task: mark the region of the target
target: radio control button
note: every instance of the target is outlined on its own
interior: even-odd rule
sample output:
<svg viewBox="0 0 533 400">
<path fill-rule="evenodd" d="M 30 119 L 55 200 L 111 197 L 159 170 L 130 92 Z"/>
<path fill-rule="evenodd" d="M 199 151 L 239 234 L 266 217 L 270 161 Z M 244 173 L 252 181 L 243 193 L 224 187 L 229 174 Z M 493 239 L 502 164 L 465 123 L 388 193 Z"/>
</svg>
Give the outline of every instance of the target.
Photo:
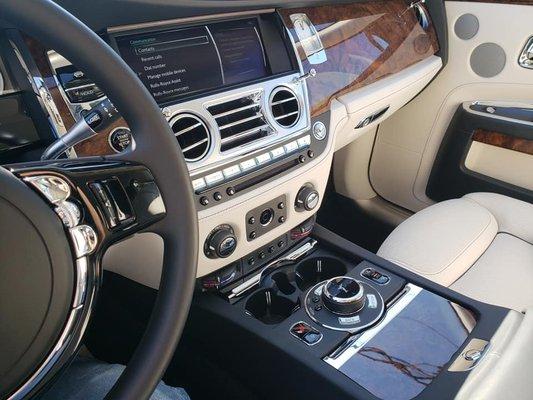
<svg viewBox="0 0 533 400">
<path fill-rule="evenodd" d="M 223 170 L 223 174 L 226 179 L 228 179 L 235 176 L 240 174 L 241 172 L 239 165 L 235 165 L 228 167 Z"/>
<path fill-rule="evenodd" d="M 254 168 L 255 166 L 256 168 L 256 163 L 255 159 L 250 159 L 240 163 L 240 166 L 243 171 L 246 171 Z"/>
<path fill-rule="evenodd" d="M 200 201 L 201 205 L 206 206 L 209 204 L 209 199 L 205 196 L 204 196 L 200 198 Z"/>
<path fill-rule="evenodd" d="M 270 153 L 265 153 L 256 157 L 256 160 L 258 164 L 263 164 L 268 162 L 271 160 L 271 156 Z"/>
<path fill-rule="evenodd" d="M 302 137 L 297 140 L 298 145 L 300 148 L 308 146 L 311 144 L 311 140 L 310 135 L 308 135 L 303 137 Z"/>
<path fill-rule="evenodd" d="M 213 197 L 215 201 L 219 201 L 222 200 L 222 194 L 219 192 L 215 192 L 213 195 Z"/>
<path fill-rule="evenodd" d="M 284 145 L 284 150 L 285 148 L 286 153 L 290 153 L 295 151 L 298 149 L 298 145 L 296 141 L 292 141 L 294 142 L 289 142 L 289 143 Z"/>
<path fill-rule="evenodd" d="M 224 177 L 222 172 L 221 171 L 217 171 L 217 172 L 210 174 L 206 176 L 205 177 L 206 184 L 210 186 L 215 184 L 224 180 Z"/>
<path fill-rule="evenodd" d="M 206 187 L 207 186 L 205 181 L 204 178 L 200 178 L 192 181 L 192 184 L 194 191 L 198 191 Z"/>
<path fill-rule="evenodd" d="M 232 187 L 228 187 L 226 191 L 226 192 L 229 196 L 233 196 L 236 193 L 235 188 Z"/>
<path fill-rule="evenodd" d="M 274 159 L 276 158 L 283 157 L 281 156 L 285 155 L 285 150 L 283 147 L 279 147 L 277 148 L 272 150 L 270 153 Z"/>
</svg>

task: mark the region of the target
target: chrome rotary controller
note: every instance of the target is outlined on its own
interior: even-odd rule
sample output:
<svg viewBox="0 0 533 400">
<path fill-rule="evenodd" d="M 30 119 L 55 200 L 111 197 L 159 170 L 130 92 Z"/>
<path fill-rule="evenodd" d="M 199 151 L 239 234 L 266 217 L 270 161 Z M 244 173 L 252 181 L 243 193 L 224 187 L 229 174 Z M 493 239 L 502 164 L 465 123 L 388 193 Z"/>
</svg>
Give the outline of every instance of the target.
<svg viewBox="0 0 533 400">
<path fill-rule="evenodd" d="M 355 333 L 377 322 L 384 313 L 384 302 L 379 292 L 372 286 L 348 276 L 340 276 L 319 283 L 309 290 L 305 299 L 305 307 L 308 314 L 314 321 L 327 328 Z"/>
</svg>

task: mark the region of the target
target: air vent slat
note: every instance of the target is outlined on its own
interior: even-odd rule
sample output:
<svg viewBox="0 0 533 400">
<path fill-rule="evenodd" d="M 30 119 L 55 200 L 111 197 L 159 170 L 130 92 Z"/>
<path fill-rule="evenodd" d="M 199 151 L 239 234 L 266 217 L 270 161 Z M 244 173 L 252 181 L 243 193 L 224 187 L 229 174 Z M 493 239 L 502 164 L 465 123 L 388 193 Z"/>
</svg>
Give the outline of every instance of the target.
<svg viewBox="0 0 533 400">
<path fill-rule="evenodd" d="M 299 111 L 296 111 L 275 117 L 275 120 L 278 121 L 285 118 L 293 116 L 299 114 Z"/>
<path fill-rule="evenodd" d="M 221 131 L 238 125 L 243 124 L 250 121 L 260 118 L 263 118 L 262 114 L 256 114 L 256 115 L 246 118 L 227 124 L 219 127 L 219 128 Z"/>
<path fill-rule="evenodd" d="M 268 127 L 267 123 L 256 128 L 253 128 L 249 130 L 240 133 L 223 139 L 220 141 L 224 144 L 227 144 L 244 138 L 260 132 L 262 130 L 266 130 Z"/>
<path fill-rule="evenodd" d="M 202 123 L 198 123 L 177 132 L 175 132 L 175 136 L 177 137 L 180 136 L 185 133 L 189 132 L 198 127 L 202 126 Z"/>
<path fill-rule="evenodd" d="M 285 128 L 289 128 L 295 125 L 299 121 L 301 114 L 300 103 L 295 93 L 291 89 L 281 86 L 274 89 L 270 98 L 270 102 L 271 112 L 276 122 L 281 126 Z"/>
<path fill-rule="evenodd" d="M 171 119 L 170 123 L 173 131 L 182 150 L 185 160 L 189 162 L 198 161 L 205 157 L 209 149 L 211 140 L 210 133 L 205 123 L 200 118 L 193 114 L 187 113 L 183 113 L 177 115 Z"/>
<path fill-rule="evenodd" d="M 216 119 L 227 116 L 243 111 L 256 107 L 259 107 L 259 104 L 254 103 L 246 106 L 241 107 L 231 110 L 214 115 L 212 116 Z"/>
<path fill-rule="evenodd" d="M 198 142 L 193 144 L 181 150 L 185 153 L 205 143 L 207 143 L 208 139 L 206 138 Z"/>
<path fill-rule="evenodd" d="M 296 100 L 296 97 L 291 97 L 277 101 L 271 103 L 271 106 L 274 106 L 285 103 L 287 102 Z"/>
<path fill-rule="evenodd" d="M 250 95 L 225 102 L 209 106 L 208 105 L 207 109 L 215 119 L 218 125 L 221 139 L 221 151 L 223 152 L 237 147 L 242 146 L 269 135 L 273 130 L 266 120 L 261 107 L 261 91 Z"/>
</svg>

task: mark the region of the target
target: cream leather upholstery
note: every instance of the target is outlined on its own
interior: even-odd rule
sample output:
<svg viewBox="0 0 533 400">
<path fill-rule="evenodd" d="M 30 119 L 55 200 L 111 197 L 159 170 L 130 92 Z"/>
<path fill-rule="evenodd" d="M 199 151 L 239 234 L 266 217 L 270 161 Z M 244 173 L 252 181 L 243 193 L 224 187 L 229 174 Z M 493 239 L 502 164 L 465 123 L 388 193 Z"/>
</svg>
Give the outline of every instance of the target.
<svg viewBox="0 0 533 400">
<path fill-rule="evenodd" d="M 445 286 L 478 300 L 520 311 L 533 306 L 533 205 L 513 198 L 491 193 L 472 193 L 460 199 L 448 200 L 429 207 L 417 213 L 398 226 L 380 247 L 378 254 L 392 262 Z"/>
</svg>

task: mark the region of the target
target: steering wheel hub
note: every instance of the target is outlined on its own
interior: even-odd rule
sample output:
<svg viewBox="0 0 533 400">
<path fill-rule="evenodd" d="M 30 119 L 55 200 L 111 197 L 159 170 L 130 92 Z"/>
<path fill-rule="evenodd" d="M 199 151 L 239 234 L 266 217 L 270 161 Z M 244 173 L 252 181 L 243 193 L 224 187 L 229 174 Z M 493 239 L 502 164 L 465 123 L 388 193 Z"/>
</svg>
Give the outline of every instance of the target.
<svg viewBox="0 0 533 400">
<path fill-rule="evenodd" d="M 51 347 L 59 338 L 69 316 L 75 288 L 75 267 L 67 238 L 60 220 L 39 196 L 14 176 L 6 171 L 0 169 L 0 221 L 0 267 L 0 343 L 2 343 L 2 356 L 0 360 L 0 397 L 21 385 L 24 380 L 34 372 L 36 363 L 40 364 L 51 351 Z"/>
</svg>

